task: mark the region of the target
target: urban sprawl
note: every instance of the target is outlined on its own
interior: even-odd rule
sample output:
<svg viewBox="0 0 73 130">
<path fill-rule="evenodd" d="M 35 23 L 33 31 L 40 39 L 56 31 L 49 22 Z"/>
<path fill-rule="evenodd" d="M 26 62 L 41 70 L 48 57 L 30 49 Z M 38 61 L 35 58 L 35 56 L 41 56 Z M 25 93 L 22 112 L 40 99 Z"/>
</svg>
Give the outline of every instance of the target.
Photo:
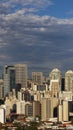
<svg viewBox="0 0 73 130">
<path fill-rule="evenodd" d="M 29 80 L 28 73 L 28 65 L 26 64 L 17 64 L 15 65 L 5 65 L 3 71 L 3 75 L 1 79 L 0 80 L 0 130 L 50 130 L 57 129 L 61 130 L 64 129 L 73 130 L 73 72 L 72 70 L 68 70 L 65 74 L 63 77 L 61 72 L 58 68 L 54 68 L 49 74 L 47 78 L 47 76 L 44 76 L 43 72 L 32 72 L 31 77 Z"/>
</svg>

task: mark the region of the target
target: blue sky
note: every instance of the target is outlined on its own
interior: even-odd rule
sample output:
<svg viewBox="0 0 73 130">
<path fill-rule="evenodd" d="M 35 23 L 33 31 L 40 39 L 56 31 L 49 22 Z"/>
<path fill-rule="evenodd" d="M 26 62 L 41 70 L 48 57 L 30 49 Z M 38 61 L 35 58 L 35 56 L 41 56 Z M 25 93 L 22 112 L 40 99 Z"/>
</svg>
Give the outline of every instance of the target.
<svg viewBox="0 0 73 130">
<path fill-rule="evenodd" d="M 49 73 L 52 69 L 56 67 L 60 69 L 63 73 L 68 70 L 71 69 L 73 70 L 73 0 L 24 0 L 1 0 L 0 3 L 0 65 L 10 64 L 23 63 L 27 63 L 29 68 L 29 71 L 43 71 L 45 75 L 49 75 Z"/>
</svg>

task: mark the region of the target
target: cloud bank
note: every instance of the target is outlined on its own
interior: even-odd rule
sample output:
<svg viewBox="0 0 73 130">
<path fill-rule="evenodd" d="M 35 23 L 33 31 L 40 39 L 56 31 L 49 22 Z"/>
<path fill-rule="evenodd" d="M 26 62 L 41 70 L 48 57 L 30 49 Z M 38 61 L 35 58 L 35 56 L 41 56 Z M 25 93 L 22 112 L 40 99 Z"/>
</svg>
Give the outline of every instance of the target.
<svg viewBox="0 0 73 130">
<path fill-rule="evenodd" d="M 73 63 L 73 18 L 69 19 L 62 19 L 58 18 L 48 15 L 44 15 L 42 14 L 42 10 L 46 10 L 47 7 L 54 6 L 54 3 L 50 0 L 20 0 L 4 0 L 0 1 L 0 64 L 6 64 L 23 63 L 27 63 L 31 70 L 43 71 L 43 72 L 47 73 L 47 69 L 48 71 L 55 67 L 57 67 L 63 70 L 70 68 L 72 69 Z"/>
</svg>

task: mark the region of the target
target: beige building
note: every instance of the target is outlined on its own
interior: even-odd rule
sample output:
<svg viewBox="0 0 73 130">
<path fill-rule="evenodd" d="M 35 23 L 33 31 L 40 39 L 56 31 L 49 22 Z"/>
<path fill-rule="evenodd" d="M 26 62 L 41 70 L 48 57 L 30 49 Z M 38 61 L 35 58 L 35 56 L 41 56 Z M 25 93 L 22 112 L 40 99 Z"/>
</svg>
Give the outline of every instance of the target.
<svg viewBox="0 0 73 130">
<path fill-rule="evenodd" d="M 60 91 L 59 94 L 59 98 L 63 99 L 61 100 L 65 100 L 70 101 L 68 100 L 72 101 L 73 97 L 73 95 L 72 91 Z"/>
<path fill-rule="evenodd" d="M 56 114 L 54 110 L 55 110 L 55 109 L 58 105 L 58 98 L 42 98 L 41 103 L 41 120 L 50 120 L 48 119 L 55 117 L 53 116 L 58 117 L 54 115 Z"/>
<path fill-rule="evenodd" d="M 56 80 L 51 80 L 50 83 L 50 89 L 52 97 L 57 97 L 60 90 L 59 82 L 58 79 Z"/>
<path fill-rule="evenodd" d="M 52 79 L 53 80 L 58 80 L 59 82 L 59 90 L 61 90 L 61 85 L 62 75 L 60 70 L 56 68 L 52 70 L 49 76 L 50 78 L 50 83 Z"/>
<path fill-rule="evenodd" d="M 70 70 L 66 72 L 65 75 L 65 90 L 68 91 L 72 91 L 73 93 L 73 71 L 71 70 Z"/>
<path fill-rule="evenodd" d="M 41 103 L 38 101 L 33 101 L 33 117 L 35 118 L 37 116 L 41 116 Z"/>
<path fill-rule="evenodd" d="M 58 121 L 63 121 L 63 108 L 62 104 L 59 104 L 58 109 Z"/>
<path fill-rule="evenodd" d="M 41 85 L 43 84 L 43 73 L 41 72 L 32 72 L 32 79 L 34 83 Z"/>
<path fill-rule="evenodd" d="M 68 101 L 66 100 L 61 100 L 63 101 L 59 104 L 58 109 L 58 121 L 69 121 L 69 114 L 68 105 Z"/>
<path fill-rule="evenodd" d="M 27 65 L 25 64 L 17 64 L 15 65 L 16 77 L 16 84 L 20 84 L 21 86 L 21 88 L 27 88 Z"/>
<path fill-rule="evenodd" d="M 17 110 L 16 109 L 17 114 L 24 114 L 25 116 L 25 101 L 18 101 L 16 105 L 18 106 L 16 106 Z"/>
<path fill-rule="evenodd" d="M 29 117 L 32 116 L 33 116 L 33 107 L 32 103 L 28 102 L 27 102 L 25 106 L 25 115 Z"/>
<path fill-rule="evenodd" d="M 64 100 L 66 101 L 63 101 L 63 121 L 68 121 L 69 120 L 68 117 L 69 116 L 68 111 L 68 101 Z"/>
<path fill-rule="evenodd" d="M 53 117 L 53 111 L 52 100 L 47 98 L 42 98 L 41 105 L 41 120 L 44 121 L 48 120 L 48 119 Z"/>
</svg>

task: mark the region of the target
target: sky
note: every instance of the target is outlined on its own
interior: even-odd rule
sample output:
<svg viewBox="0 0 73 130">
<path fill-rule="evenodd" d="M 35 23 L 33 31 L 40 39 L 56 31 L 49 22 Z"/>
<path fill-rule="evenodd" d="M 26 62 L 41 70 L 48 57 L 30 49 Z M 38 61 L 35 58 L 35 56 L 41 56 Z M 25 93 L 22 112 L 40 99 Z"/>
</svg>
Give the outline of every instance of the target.
<svg viewBox="0 0 73 130">
<path fill-rule="evenodd" d="M 41 71 L 45 73 L 43 74 L 49 75 L 49 73 L 52 69 L 56 67 L 62 71 L 62 73 L 63 73 L 68 70 L 73 70 L 73 0 L 0 0 L 0 65 L 4 65 L 6 64 L 10 65 L 20 63 L 26 63 L 28 66 L 29 71 Z"/>
</svg>

